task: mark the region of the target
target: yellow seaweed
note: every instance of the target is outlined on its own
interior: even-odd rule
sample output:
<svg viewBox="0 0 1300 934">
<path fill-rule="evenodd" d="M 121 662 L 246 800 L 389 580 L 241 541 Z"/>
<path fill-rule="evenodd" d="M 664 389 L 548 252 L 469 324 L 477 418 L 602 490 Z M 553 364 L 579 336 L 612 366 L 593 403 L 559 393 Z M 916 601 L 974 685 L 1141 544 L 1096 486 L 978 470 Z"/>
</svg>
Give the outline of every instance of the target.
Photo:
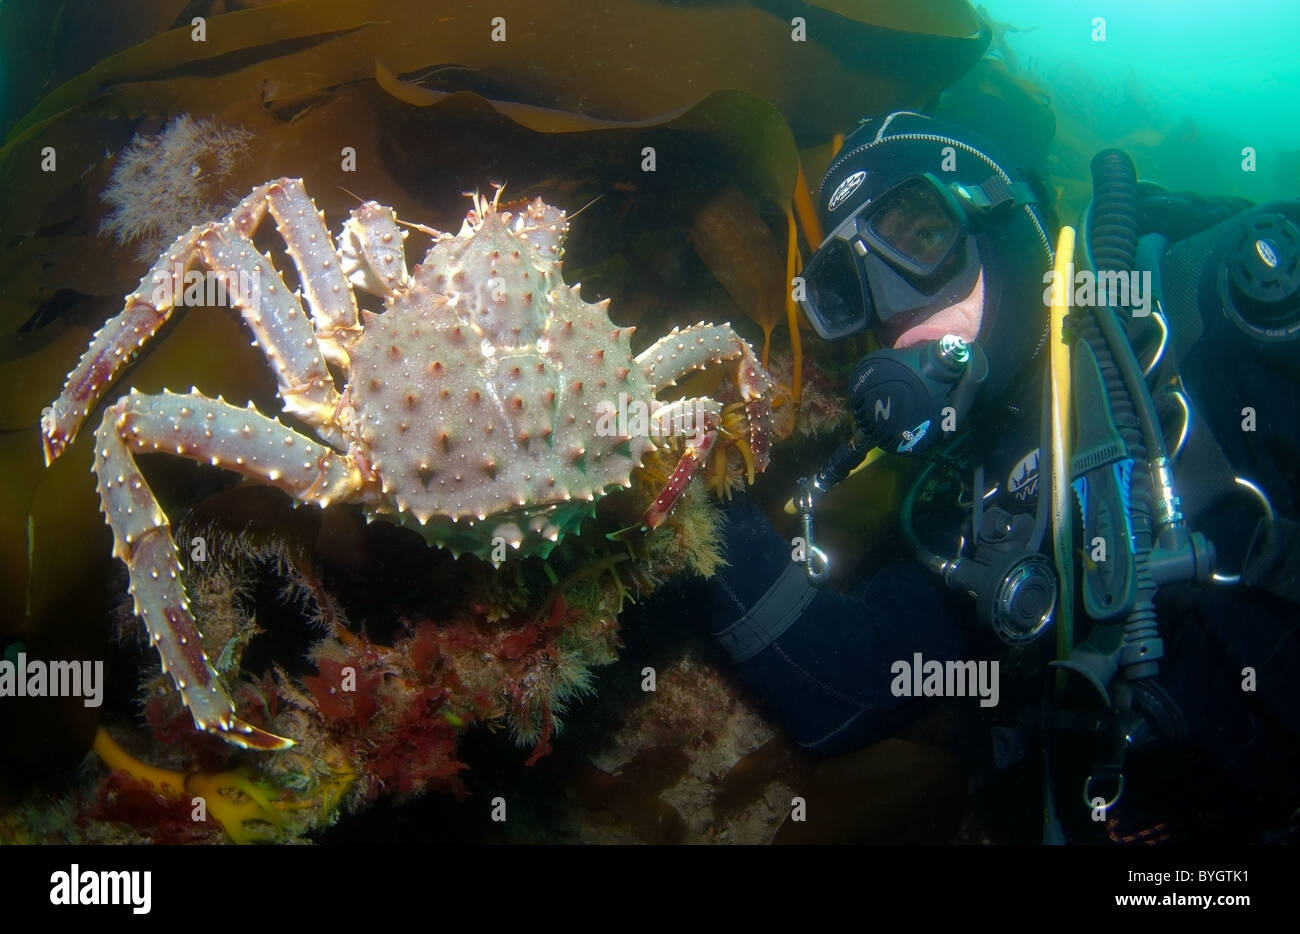
<svg viewBox="0 0 1300 934">
<path fill-rule="evenodd" d="M 791 392 L 792 400 L 796 403 L 801 399 L 802 347 L 799 331 L 799 310 L 793 295 L 793 287 L 784 289 L 785 295 L 784 301 L 793 355 L 793 363 Z M 788 233 L 787 246 L 786 281 L 791 284 L 801 267 L 797 243 L 797 236 L 794 215 L 788 207 L 786 213 Z"/>
<path fill-rule="evenodd" d="M 810 187 L 801 162 L 797 162 L 797 174 L 793 194 L 793 206 L 809 247 L 814 251 L 821 243 L 824 236 L 818 215 L 812 200 Z"/>
</svg>

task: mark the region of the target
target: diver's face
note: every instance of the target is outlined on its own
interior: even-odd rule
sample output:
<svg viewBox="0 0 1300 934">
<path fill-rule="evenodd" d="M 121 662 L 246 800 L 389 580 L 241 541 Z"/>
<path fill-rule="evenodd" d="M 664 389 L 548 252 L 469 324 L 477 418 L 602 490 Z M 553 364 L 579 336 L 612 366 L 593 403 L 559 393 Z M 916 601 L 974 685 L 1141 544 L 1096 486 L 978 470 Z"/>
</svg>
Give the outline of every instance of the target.
<svg viewBox="0 0 1300 934">
<path fill-rule="evenodd" d="M 941 338 L 950 334 L 971 342 L 979 335 L 984 309 L 984 282 L 982 267 L 971 290 L 965 298 L 935 311 L 926 311 L 896 317 L 885 324 L 879 325 L 875 333 L 882 345 L 900 349 Z"/>
<path fill-rule="evenodd" d="M 905 189 L 892 198 L 889 206 L 871 218 L 870 225 L 875 233 L 899 252 L 923 266 L 933 267 L 950 251 L 960 232 L 933 193 L 925 188 Z"/>
</svg>

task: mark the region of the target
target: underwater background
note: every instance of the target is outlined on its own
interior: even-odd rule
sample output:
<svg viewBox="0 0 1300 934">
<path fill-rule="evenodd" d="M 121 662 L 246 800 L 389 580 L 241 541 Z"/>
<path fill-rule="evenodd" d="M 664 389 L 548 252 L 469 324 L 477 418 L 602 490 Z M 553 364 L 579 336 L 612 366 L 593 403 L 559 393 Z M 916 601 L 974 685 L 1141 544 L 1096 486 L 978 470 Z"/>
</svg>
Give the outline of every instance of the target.
<svg viewBox="0 0 1300 934">
<path fill-rule="evenodd" d="M 993 781 L 978 764 L 988 737 L 968 707 L 938 704 L 897 736 L 835 761 L 804 756 L 739 684 L 689 613 L 648 618 L 642 607 L 676 576 L 710 576 L 722 561 L 720 501 L 745 490 L 774 511 L 852 428 L 842 389 L 865 344 L 823 345 L 800 321 L 783 285 L 822 240 L 809 200 L 839 143 L 862 116 L 906 107 L 967 123 L 1040 171 L 1065 222 L 1088 202 L 1092 154 L 1110 145 L 1128 150 L 1140 173 L 1171 188 L 1263 200 L 1294 195 L 1300 182 L 1300 131 L 1294 119 L 1300 9 L 1282 1 L 1224 4 L 829 0 L 605 1 L 600 18 L 581 0 L 425 2 L 179 0 L 0 2 L 0 636 L 6 656 L 104 659 L 108 691 L 100 709 L 64 699 L 0 698 L 0 842 L 472 841 L 477 842 L 1037 842 L 1042 828 L 1035 779 Z M 181 562 L 205 646 L 245 719 L 299 741 L 290 753 L 251 753 L 196 732 L 136 618 L 90 471 L 96 410 L 64 457 L 44 467 L 39 420 L 84 348 L 178 233 L 224 214 L 256 184 L 300 176 L 333 236 L 360 199 L 393 206 L 401 220 L 455 233 L 470 206 L 464 194 L 504 183 L 503 203 L 538 197 L 570 213 L 564 275 L 642 350 L 673 327 L 728 321 L 771 373 L 772 454 L 765 472 L 745 444 L 720 444 L 663 527 L 632 541 L 607 537 L 635 523 L 671 474 L 680 449 L 659 452 L 548 552 L 493 565 L 428 545 L 415 533 L 347 506 L 292 509 L 288 496 L 212 466 L 161 454 L 142 455 L 141 468 L 182 543 L 203 537 L 208 560 Z M 199 303 L 178 313 L 108 394 L 189 390 L 277 414 L 276 381 L 235 314 Z M 824 536 L 866 567 L 901 548 L 891 516 L 910 474 L 888 466 L 856 478 L 828 497 Z M 720 400 L 745 436 L 735 373 L 720 368 L 693 377 L 680 391 Z M 834 818 L 803 825 L 786 820 L 796 790 Z M 254 242 L 288 268 L 269 221 Z M 196 825 L 188 801 L 201 792 L 214 818 Z M 355 698 L 335 691 L 345 667 L 360 680 Z M 406 253 L 412 264 L 431 240 L 414 229 Z M 807 41 L 791 42 L 791 18 L 806 20 Z M 1106 17 L 1106 42 L 1093 42 L 1093 16 Z M 1244 146 L 1256 149 L 1255 171 L 1241 171 Z M 492 17 L 505 17 L 506 40 L 492 39 Z"/>
<path fill-rule="evenodd" d="M 1246 0 L 1228 5 L 1206 0 L 1153 0 L 1132 4 L 1098 4 L 1080 0 L 990 0 L 981 6 L 988 18 L 1006 26 L 991 54 L 1001 55 L 1014 72 L 1037 84 L 1050 98 L 1059 129 L 1053 147 L 1059 151 L 1102 137 L 1133 155 L 1140 175 L 1176 190 L 1237 195 L 1259 201 L 1293 195 L 1300 180 L 1300 128 L 1292 117 L 1295 107 L 1294 90 L 1300 82 L 1300 64 L 1295 44 L 1300 32 L 1300 7 L 1282 0 Z M 1106 41 L 1097 43 L 1080 31 L 1097 16 L 1106 19 Z M 1255 148 L 1259 163 L 1256 172 L 1240 172 L 1241 149 L 1248 146 Z"/>
</svg>

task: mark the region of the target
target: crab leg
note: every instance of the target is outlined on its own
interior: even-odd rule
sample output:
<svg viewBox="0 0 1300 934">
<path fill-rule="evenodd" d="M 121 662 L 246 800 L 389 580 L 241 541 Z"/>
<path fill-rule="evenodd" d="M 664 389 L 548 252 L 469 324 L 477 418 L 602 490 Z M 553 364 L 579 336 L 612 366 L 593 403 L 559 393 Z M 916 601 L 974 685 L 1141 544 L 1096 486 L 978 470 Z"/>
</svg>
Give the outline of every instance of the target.
<svg viewBox="0 0 1300 934">
<path fill-rule="evenodd" d="M 328 349 L 359 328 L 356 305 L 320 216 L 303 191 L 300 180 L 285 179 L 258 187 L 220 223 L 196 226 L 177 239 L 126 298 L 124 310 L 104 324 L 69 375 L 60 395 L 41 417 L 46 464 L 55 460 L 72 441 L 88 414 L 132 357 L 171 317 L 177 297 L 185 295 L 185 272 L 198 259 L 221 275 L 232 305 L 238 307 L 275 370 L 286 410 L 319 429 L 324 438 L 343 448 L 343 436 L 335 423 L 340 401 L 321 352 L 321 347 L 296 295 L 290 292 L 267 258 L 258 255 L 248 240 L 269 208 L 279 225 Z"/>
<path fill-rule="evenodd" d="M 404 255 L 403 243 L 408 233 L 399 229 L 393 209 L 373 202 L 367 202 L 352 211 L 339 237 L 339 254 L 342 260 L 342 272 L 352 285 L 377 295 L 389 297 L 407 284 L 409 278 Z"/>
<path fill-rule="evenodd" d="M 771 430 L 770 379 L 755 356 L 748 342 L 739 336 L 730 325 L 713 325 L 701 323 L 680 330 L 676 328 L 642 352 L 636 359 L 645 369 L 653 386 L 660 388 L 674 384 L 692 371 L 725 361 L 735 360 L 735 382 L 745 404 L 749 431 L 749 445 L 759 470 L 765 468 L 768 462 Z"/>
<path fill-rule="evenodd" d="M 282 178 L 257 187 L 234 208 L 226 220 L 243 237 L 250 240 L 268 208 L 286 245 L 286 251 L 298 270 L 302 291 L 310 309 L 314 331 L 322 353 L 331 362 L 346 366 L 349 357 L 344 347 L 360 334 L 361 329 L 355 297 L 348 285 L 339 257 L 335 251 L 323 216 L 306 192 L 301 179 Z"/>
<path fill-rule="evenodd" d="M 167 450 L 263 479 L 298 498 L 324 505 L 333 500 L 363 498 L 367 484 L 358 463 L 250 409 L 245 410 L 195 394 L 148 396 L 133 392 L 110 407 L 96 432 L 94 465 L 103 511 L 114 534 L 114 554 L 127 564 L 134 605 L 160 655 L 163 670 L 171 676 L 197 727 L 246 748 L 279 749 L 292 745 L 292 741 L 259 729 L 236 718 L 233 702 L 206 655 L 179 576 L 181 567 L 168 521 L 135 462 L 135 452 Z"/>
<path fill-rule="evenodd" d="M 69 374 L 60 395 L 42 414 L 42 437 L 46 465 L 52 463 L 73 440 L 89 412 L 139 348 L 156 333 L 169 318 L 173 307 L 171 303 L 150 300 L 151 295 L 183 295 L 183 272 L 197 256 L 197 236 L 203 227 L 195 227 L 180 237 L 145 276 L 135 291 L 126 297 L 124 310 L 106 322 L 94 335 L 91 343 Z"/>
<path fill-rule="evenodd" d="M 682 433 L 686 438 L 685 450 L 661 492 L 643 516 L 642 527 L 648 530 L 659 526 L 677 503 L 692 478 L 710 453 L 717 439 L 722 407 L 716 400 L 699 398 L 680 400 L 664 405 L 651 414 L 651 435 L 658 438 Z M 685 431 L 674 430 L 681 425 Z"/>
<path fill-rule="evenodd" d="M 231 304 L 238 308 L 275 373 L 284 410 L 317 428 L 322 437 L 341 448 L 347 445 L 335 420 L 340 408 L 340 399 L 309 321 L 297 296 L 289 291 L 267 257 L 258 254 L 248 241 L 240 237 L 234 224 L 215 224 L 204 230 L 197 239 L 201 257 L 212 268 L 233 281 L 255 283 L 251 295 L 241 289 L 231 293 Z"/>
</svg>

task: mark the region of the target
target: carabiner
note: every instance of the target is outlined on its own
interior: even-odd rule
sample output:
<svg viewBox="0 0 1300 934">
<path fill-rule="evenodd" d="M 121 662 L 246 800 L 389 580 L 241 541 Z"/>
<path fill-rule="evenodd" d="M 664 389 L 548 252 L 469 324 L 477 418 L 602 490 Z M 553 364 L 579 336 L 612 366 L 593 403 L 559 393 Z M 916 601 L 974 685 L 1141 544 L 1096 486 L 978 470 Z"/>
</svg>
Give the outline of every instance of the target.
<svg viewBox="0 0 1300 934">
<path fill-rule="evenodd" d="M 813 478 L 805 477 L 799 479 L 799 492 L 796 503 L 801 515 L 805 557 L 805 572 L 810 583 L 815 587 L 820 587 L 828 580 L 830 572 L 830 560 L 828 555 L 815 544 L 813 526 L 814 491 L 818 489 Z"/>
</svg>

